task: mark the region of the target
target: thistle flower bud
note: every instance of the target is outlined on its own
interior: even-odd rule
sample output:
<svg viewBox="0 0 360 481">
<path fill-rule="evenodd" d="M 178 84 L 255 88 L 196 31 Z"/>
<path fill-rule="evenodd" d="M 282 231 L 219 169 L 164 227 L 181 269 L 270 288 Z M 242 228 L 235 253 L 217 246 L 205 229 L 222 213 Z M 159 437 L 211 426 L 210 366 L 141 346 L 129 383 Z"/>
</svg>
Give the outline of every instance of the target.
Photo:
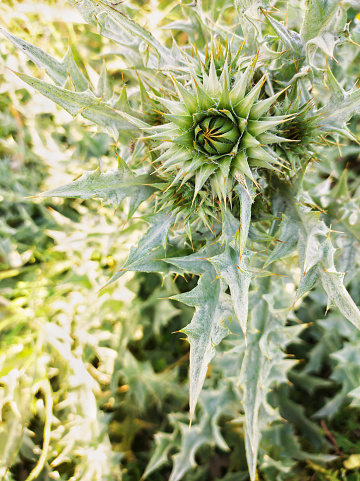
<svg viewBox="0 0 360 481">
<path fill-rule="evenodd" d="M 217 110 L 211 109 L 203 115 L 206 115 L 204 119 L 198 122 L 195 127 L 195 139 L 194 141 L 197 149 L 207 155 L 213 156 L 211 155 L 219 156 L 232 153 L 235 150 L 240 139 L 240 131 L 231 113 L 225 111 L 221 112 Z"/>
<path fill-rule="evenodd" d="M 265 75 L 255 84 L 254 77 L 257 58 L 249 61 L 242 58 L 237 59 L 238 68 L 229 67 L 225 57 L 221 69 L 216 65 L 212 54 L 207 68 L 200 73 L 190 70 L 191 74 L 189 81 L 183 84 L 172 77 L 176 93 L 177 100 L 157 97 L 166 110 L 163 114 L 168 123 L 152 127 L 149 138 L 160 143 L 157 148 L 163 153 L 155 160 L 158 173 L 167 186 L 164 190 L 174 189 L 173 198 L 182 185 L 187 184 L 187 198 L 192 191 L 192 205 L 199 194 L 211 195 L 214 204 L 220 208 L 231 200 L 231 191 L 241 178 L 247 177 L 256 184 L 254 170 L 259 167 L 282 172 L 288 162 L 279 157 L 275 145 L 289 140 L 275 135 L 274 129 L 288 120 L 292 115 L 270 115 L 269 111 L 282 93 L 260 100 L 260 96 L 266 96 L 264 88 Z"/>
</svg>

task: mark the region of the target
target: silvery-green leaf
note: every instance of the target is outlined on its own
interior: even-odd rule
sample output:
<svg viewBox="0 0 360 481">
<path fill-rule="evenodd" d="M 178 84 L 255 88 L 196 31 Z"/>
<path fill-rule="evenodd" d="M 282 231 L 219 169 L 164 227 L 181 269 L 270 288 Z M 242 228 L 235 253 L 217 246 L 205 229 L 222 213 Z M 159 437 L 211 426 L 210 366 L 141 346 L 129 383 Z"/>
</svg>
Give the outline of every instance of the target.
<svg viewBox="0 0 360 481">
<path fill-rule="evenodd" d="M 26 54 L 35 64 L 39 69 L 44 69 L 57 86 L 64 87 L 69 75 L 77 91 L 86 91 L 89 87 L 89 82 L 79 69 L 74 61 L 70 47 L 62 62 L 60 62 L 46 52 L 32 44 L 8 32 L 0 27 L 0 31 L 18 48 Z"/>
<path fill-rule="evenodd" d="M 168 461 L 168 454 L 170 450 L 173 446 L 174 437 L 174 433 L 165 433 L 159 432 L 154 435 L 156 446 L 144 473 L 143 474 L 141 479 L 146 479 L 150 474 Z"/>
<path fill-rule="evenodd" d="M 239 22 L 240 22 L 244 38 L 248 39 L 249 47 L 254 54 L 261 40 L 261 31 L 260 8 L 265 8 L 269 5 L 269 0 L 235 0 L 235 6 L 237 10 Z"/>
<path fill-rule="evenodd" d="M 351 406 L 359 408 L 360 406 L 360 386 L 357 387 L 348 393 L 348 396 L 352 398 Z"/>
<path fill-rule="evenodd" d="M 269 265 L 276 260 L 282 259 L 286 257 L 292 253 L 295 249 L 298 241 L 298 234 L 299 224 L 292 218 L 283 215 L 283 218 L 280 225 L 280 230 L 276 245 L 267 258 L 264 267 Z"/>
<path fill-rule="evenodd" d="M 222 229 L 221 242 L 228 244 L 230 244 L 240 227 L 240 220 L 235 218 L 229 209 L 223 209 L 222 214 Z"/>
<path fill-rule="evenodd" d="M 164 259 L 164 261 L 184 271 L 184 272 L 199 275 L 205 274 L 207 272 L 212 274 L 215 279 L 216 274 L 210 263 L 209 263 L 207 259 L 212 256 L 216 254 L 219 250 L 219 244 L 213 244 L 209 246 L 206 246 L 198 251 L 190 255 L 181 257 L 171 257 Z"/>
<path fill-rule="evenodd" d="M 93 25 L 98 25 L 103 36 L 110 38 L 122 45 L 135 45 L 141 48 L 141 40 L 154 49 L 160 60 L 163 67 L 172 67 L 176 65 L 175 59 L 171 56 L 171 50 L 164 46 L 146 29 L 141 26 L 124 13 L 119 10 L 119 6 L 115 7 L 112 3 L 105 0 L 78 0 L 76 5 L 87 22 Z"/>
<path fill-rule="evenodd" d="M 319 266 L 315 265 L 302 275 L 296 293 L 296 298 L 294 299 L 298 300 L 301 297 L 309 292 L 315 285 L 319 277 L 319 272 L 318 267 Z"/>
<path fill-rule="evenodd" d="M 169 265 L 163 261 L 165 254 L 166 246 L 169 230 L 174 221 L 170 214 L 159 213 L 154 215 L 143 217 L 151 225 L 139 241 L 137 247 L 131 247 L 129 255 L 125 263 L 111 278 L 104 287 L 108 286 L 124 275 L 127 271 L 150 272 L 170 272 Z M 173 267 L 172 271 L 177 270 Z"/>
<path fill-rule="evenodd" d="M 137 247 L 131 248 L 129 256 L 124 266 L 127 267 L 136 261 L 144 258 L 144 256 L 157 247 L 162 246 L 165 250 L 169 229 L 173 222 L 173 218 L 168 214 L 156 214 L 151 216 L 147 216 L 147 220 L 150 224 L 149 228 L 140 240 Z"/>
<path fill-rule="evenodd" d="M 306 46 L 307 50 L 307 54 L 309 59 L 309 63 L 312 64 L 317 49 L 321 49 L 326 55 L 333 58 L 335 45 L 336 47 L 337 40 L 331 32 L 326 32 L 321 35 L 319 35 L 308 42 Z"/>
<path fill-rule="evenodd" d="M 305 325 L 298 325 L 285 328 L 287 317 L 283 310 L 276 307 L 282 303 L 284 295 L 281 279 L 263 279 L 258 282 L 258 288 L 253 295 L 248 338 L 248 344 L 242 364 L 239 380 L 239 385 L 243 391 L 243 403 L 245 414 L 245 434 L 246 454 L 251 481 L 256 480 L 256 470 L 258 450 L 262 429 L 273 421 L 279 419 L 279 415 L 268 402 L 267 396 L 273 385 L 278 385 L 287 382 L 287 371 L 294 365 L 294 361 L 285 359 L 284 351 L 287 345 L 296 339 Z"/>
<path fill-rule="evenodd" d="M 303 45 L 300 36 L 297 32 L 291 30 L 275 19 L 269 15 L 266 15 L 266 18 L 275 31 L 278 36 L 285 47 L 293 52 L 298 57 L 302 56 Z"/>
<path fill-rule="evenodd" d="M 346 13 L 352 2 L 333 0 L 309 0 L 306 4 L 305 13 L 300 33 L 301 39 L 306 47 L 306 51 L 309 64 L 313 65 L 316 52 L 319 49 L 332 58 L 335 45 L 340 42 L 340 36 L 344 34 L 346 27 L 347 17 Z"/>
<path fill-rule="evenodd" d="M 347 131 L 346 124 L 355 114 L 360 112 L 360 90 L 355 87 L 349 91 L 345 91 L 340 85 L 329 68 L 327 71 L 327 83 L 331 93 L 330 101 L 321 109 L 319 111 L 320 116 L 318 123 L 320 129 L 326 131 L 339 130 Z"/>
<path fill-rule="evenodd" d="M 235 187 L 235 191 L 236 191 L 239 197 L 240 203 L 240 225 L 238 237 L 239 237 L 238 242 L 240 257 L 241 258 L 246 246 L 247 239 L 248 237 L 251 219 L 251 211 L 255 196 L 253 187 L 248 182 L 247 188 L 240 184 Z"/>
<path fill-rule="evenodd" d="M 106 101 L 110 100 L 113 94 L 106 67 L 105 62 L 104 62 L 102 66 L 101 72 L 98 80 L 98 84 L 96 90 L 96 95 L 97 97 L 102 99 L 102 100 Z"/>
<path fill-rule="evenodd" d="M 255 479 L 256 468 L 258 449 L 260 436 L 259 421 L 259 413 L 263 397 L 266 395 L 264 382 L 270 371 L 271 365 L 261 352 L 259 345 L 256 342 L 249 345 L 245 353 L 245 357 L 242 366 L 242 370 L 241 381 L 244 386 L 244 397 L 243 401 L 245 413 L 246 425 L 245 439 L 246 443 L 246 453 L 250 477 L 251 481 Z"/>
<path fill-rule="evenodd" d="M 315 422 L 311 421 L 303 406 L 296 403 L 292 400 L 290 398 L 289 386 L 283 385 L 280 388 L 281 397 L 279 397 L 280 403 L 280 412 L 285 419 L 291 419 L 291 423 L 295 425 L 304 438 L 309 440 L 313 446 L 315 446 L 318 451 L 322 447 L 327 447 L 327 444 L 324 438 L 322 429 Z M 311 459 L 310 453 L 305 453 L 301 451 L 300 459 L 303 455 L 305 459 Z"/>
<path fill-rule="evenodd" d="M 108 13 L 103 9 L 101 3 L 93 0 L 82 0 L 76 2 L 76 6 L 87 23 L 99 29 L 99 33 L 103 36 L 113 40 L 120 45 L 138 49 L 141 41 L 137 36 L 131 34 L 125 29 Z"/>
<path fill-rule="evenodd" d="M 200 447 L 207 442 L 207 438 L 206 433 L 202 433 L 199 426 L 193 426 L 189 429 L 188 425 L 181 423 L 179 425 L 181 436 L 181 448 L 180 452 L 174 455 L 173 458 L 174 466 L 170 476 L 169 481 L 180 481 L 188 471 L 196 466 L 195 455 Z"/>
<path fill-rule="evenodd" d="M 224 384 L 218 388 L 220 389 L 203 391 L 200 396 L 201 414 L 199 424 L 190 426 L 182 421 L 182 416 L 178 414 L 169 414 L 170 423 L 174 428 L 173 433 L 160 433 L 155 435 L 156 447 L 144 474 L 142 478 L 143 480 L 152 472 L 167 462 L 168 458 L 167 454 L 171 450 L 175 449 L 179 452 L 173 456 L 173 467 L 170 479 L 173 481 L 180 481 L 188 471 L 196 467 L 195 454 L 204 445 L 216 446 L 222 450 L 228 451 L 229 449 L 221 433 L 220 427 L 218 424 L 219 420 L 224 414 L 233 413 L 233 407 L 237 402 L 234 392 L 230 384 Z"/>
<path fill-rule="evenodd" d="M 85 118 L 93 122 L 103 130 L 111 135 L 117 140 L 121 131 L 132 130 L 135 128 L 116 111 L 111 108 L 93 95 L 90 91 L 80 92 L 73 92 L 45 82 L 21 73 L 15 73 L 18 77 L 47 97 L 52 100 L 63 108 L 73 116 L 80 114 Z"/>
<path fill-rule="evenodd" d="M 102 198 L 106 204 L 112 204 L 116 209 L 126 197 L 130 197 L 131 201 L 131 216 L 142 201 L 149 197 L 153 193 L 154 189 L 148 185 L 152 179 L 145 175 L 137 176 L 131 171 L 125 162 L 119 159 L 119 166 L 115 169 L 111 169 L 106 172 L 101 172 L 100 167 L 93 171 L 86 171 L 76 180 L 65 185 L 48 190 L 39 194 L 40 197 L 70 197 L 86 199 L 95 198 Z"/>
<path fill-rule="evenodd" d="M 344 274 L 337 272 L 334 263 L 334 253 L 336 249 L 332 246 L 331 241 L 328 239 L 325 246 L 324 253 L 324 259 L 319 268 L 319 272 L 322 284 L 328 296 L 328 309 L 332 307 L 337 307 L 343 315 L 359 329 L 360 329 L 360 313 L 359 309 L 344 286 Z"/>
<path fill-rule="evenodd" d="M 328 229 L 322 220 L 320 220 L 320 212 L 314 212 L 304 209 L 300 209 L 299 213 L 304 228 L 298 230 L 298 248 L 302 270 L 303 275 L 304 274 L 319 262 L 323 255 L 322 244 L 323 244 L 328 233 Z"/>
<path fill-rule="evenodd" d="M 233 312 L 229 296 L 224 293 L 224 287 L 219 280 L 216 280 L 208 273 L 201 275 L 198 286 L 189 292 L 171 297 L 196 308 L 192 321 L 181 331 L 185 333 L 190 344 L 190 409 L 191 417 L 193 417 L 197 401 L 205 379 L 209 363 L 216 353 L 215 348 L 229 332 L 228 328 L 224 326 L 224 321 L 232 316 Z"/>
<path fill-rule="evenodd" d="M 345 286 L 354 278 L 358 271 L 358 267 L 360 264 L 360 244 L 359 240 L 354 236 L 349 234 L 342 237 L 338 240 L 338 244 L 340 247 L 340 255 L 338 259 L 338 267 L 340 271 L 345 273 L 344 282 Z"/>
<path fill-rule="evenodd" d="M 216 446 L 223 450 L 230 450 L 222 436 L 218 424 L 219 418 L 226 413 L 235 397 L 231 388 L 225 384 L 219 390 L 207 390 L 202 392 L 200 401 L 203 411 L 199 424 L 191 427 L 182 423 L 179 425 L 181 433 L 181 440 L 180 451 L 173 456 L 174 464 L 169 481 L 179 481 L 183 479 L 185 473 L 196 466 L 195 455 L 201 446 L 208 443 L 212 446 Z"/>
<path fill-rule="evenodd" d="M 325 29 L 326 29 L 339 8 L 339 0 L 308 0 L 306 4 L 305 12 L 301 29 L 301 40 L 305 43 L 314 38 Z"/>
<path fill-rule="evenodd" d="M 248 314 L 248 293 L 251 279 L 251 275 L 247 270 L 245 266 L 245 261 L 244 256 L 240 262 L 240 253 L 228 244 L 223 253 L 210 258 L 209 260 L 215 268 L 218 278 L 226 282 L 230 289 L 232 302 L 236 316 L 241 326 L 243 332 L 246 337 L 246 330 Z"/>
<path fill-rule="evenodd" d="M 182 270 L 178 269 L 175 267 L 170 267 L 164 260 L 165 253 L 164 252 L 164 247 L 160 246 L 145 254 L 144 256 L 140 258 L 135 260 L 128 264 L 124 264 L 107 282 L 103 287 L 107 287 L 113 283 L 129 271 L 130 272 L 146 272 L 148 273 L 155 272 L 164 274 L 169 273 L 176 273 L 183 274 Z M 131 247 L 130 252 L 131 255 L 131 249 L 135 249 Z"/>
<path fill-rule="evenodd" d="M 337 362 L 330 377 L 335 382 L 341 386 L 341 389 L 318 411 L 314 415 L 315 417 L 320 418 L 327 417 L 332 418 L 344 404 L 348 404 L 349 400 L 349 396 L 359 385 L 358 381 L 360 374 L 360 360 L 359 339 L 354 335 L 352 341 L 345 342 L 343 348 L 331 354 L 332 362 Z"/>
<path fill-rule="evenodd" d="M 261 331 L 259 334 L 249 335 L 249 339 L 241 369 L 239 383 L 244 392 L 243 399 L 243 403 L 245 414 L 245 443 L 248 466 L 251 481 L 255 480 L 258 451 L 260 436 L 260 411 L 264 399 L 267 394 L 267 379 L 269 375 L 272 363 L 263 353 L 260 347 Z M 265 300 L 258 300 L 257 306 L 252 309 L 252 326 L 261 327 L 263 331 L 269 319 L 267 306 Z M 268 416 L 269 423 L 273 416 Z"/>
</svg>

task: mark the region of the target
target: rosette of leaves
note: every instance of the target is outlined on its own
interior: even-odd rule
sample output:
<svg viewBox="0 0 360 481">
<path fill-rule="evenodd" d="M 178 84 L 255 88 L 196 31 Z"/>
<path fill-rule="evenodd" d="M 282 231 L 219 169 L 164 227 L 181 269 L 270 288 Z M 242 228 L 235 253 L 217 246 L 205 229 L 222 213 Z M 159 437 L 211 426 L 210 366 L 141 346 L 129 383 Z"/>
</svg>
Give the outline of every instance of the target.
<svg viewBox="0 0 360 481">
<path fill-rule="evenodd" d="M 311 193 L 303 189 L 303 176 L 320 136 L 350 136 L 346 123 L 360 110 L 360 91 L 338 82 L 328 65 L 321 70 L 317 59 L 332 55 L 340 35 L 346 33 L 341 42 L 352 40 L 346 26 L 346 12 L 352 2 L 307 2 L 300 32 L 292 30 L 264 10 L 270 2 L 236 0 L 241 27 L 230 30 L 225 13 L 220 19 L 214 2 L 205 13 L 200 3 L 183 6 L 184 18 L 189 14 L 188 28 L 199 24 L 203 32 L 218 36 L 224 45 L 231 32 L 234 41 L 209 54 L 188 45 L 181 48 L 175 43 L 170 49 L 126 15 L 127 11 L 101 0 L 82 0 L 76 3 L 86 20 L 119 45 L 135 52 L 133 57 L 126 56 L 127 63 L 143 71 L 137 91 L 128 98 L 126 88 L 114 93 L 104 69 L 97 86 L 92 85 L 75 64 L 70 53 L 61 63 L 36 47 L 8 33 L 7 37 L 24 51 L 40 68 L 45 68 L 55 85 L 18 73 L 19 77 L 74 115 L 80 114 L 113 136 L 118 143 L 120 153 L 118 167 L 106 172 L 87 172 L 70 184 L 45 192 L 40 196 L 98 197 L 115 206 L 129 197 L 129 217 L 149 198 L 149 215 L 143 217 L 150 226 L 136 246 L 131 248 L 128 259 L 108 283 L 113 282 L 128 271 L 138 271 L 200 276 L 195 289 L 172 298 L 195 308 L 193 319 L 183 330 L 190 344 L 190 411 L 192 417 L 216 347 L 229 333 L 229 321 L 235 317 L 240 323 L 238 350 L 243 354 L 235 388 L 243 404 L 246 453 L 251 480 L 256 479 L 256 462 L 262 429 L 279 416 L 266 399 L 275 382 L 284 383 L 290 364 L 283 362 L 281 372 L 273 373 L 271 361 L 283 361 L 283 352 L 287 345 L 286 322 L 297 322 L 293 309 L 316 284 L 321 284 L 328 298 L 328 308 L 337 307 L 343 316 L 360 328 L 360 312 L 344 285 L 343 274 L 336 270 L 331 228 Z M 277 275 L 293 277 L 293 295 L 274 296 L 287 286 L 271 279 Z M 329 97 L 324 101 L 320 95 L 310 102 L 313 83 L 320 93 L 326 89 Z M 130 138 L 137 138 L 135 150 L 129 147 Z M 129 31 L 136 41 L 126 45 Z M 283 88 L 290 88 L 287 98 Z M 328 50 L 326 40 L 333 42 Z M 135 75 L 129 81 L 134 85 Z"/>
</svg>

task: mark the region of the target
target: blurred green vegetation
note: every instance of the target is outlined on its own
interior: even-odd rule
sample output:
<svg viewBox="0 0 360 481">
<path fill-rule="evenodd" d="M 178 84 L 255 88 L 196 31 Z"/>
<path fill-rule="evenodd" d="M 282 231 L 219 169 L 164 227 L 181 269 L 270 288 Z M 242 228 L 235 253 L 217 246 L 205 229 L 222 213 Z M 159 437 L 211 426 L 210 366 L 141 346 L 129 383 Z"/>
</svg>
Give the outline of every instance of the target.
<svg viewBox="0 0 360 481">
<path fill-rule="evenodd" d="M 235 367 L 233 353 L 217 356 L 200 402 L 198 430 L 188 430 L 188 389 L 187 384 L 188 346 L 176 332 L 187 324 L 193 310 L 166 297 L 187 291 L 197 283 L 195 278 L 162 279 L 158 274 L 132 274 L 99 292 L 146 227 L 136 217 L 127 224 L 124 209 L 116 210 L 93 201 L 30 198 L 41 190 L 65 183 L 101 162 L 111 167 L 117 161 L 110 138 L 63 112 L 39 94 L 29 91 L 6 67 L 34 74 L 36 68 L 8 42 L 1 38 L 0 49 L 0 297 L 0 479 L 8 481 L 41 480 L 140 480 L 147 466 L 149 481 L 168 480 L 172 465 L 162 462 L 176 454 L 179 463 L 191 467 L 193 454 L 199 467 L 184 474 L 186 481 L 247 480 L 241 406 L 232 390 L 220 380 Z M 274 425 L 265 431 L 261 446 L 259 480 L 360 481 L 360 415 L 359 411 L 360 335 L 335 312 L 324 317 L 326 299 L 317 289 L 308 296 L 296 315 L 306 324 L 299 343 L 291 344 L 287 353 L 299 361 L 289 375 L 291 383 L 277 387 L 271 394 L 271 404 L 280 407 L 281 415 L 290 423 Z M 112 82 L 122 84 L 122 72 L 130 86 L 134 76 L 123 68 L 121 57 L 115 55 L 110 41 L 99 36 L 67 2 L 53 0 L 45 2 L 9 2 L 0 4 L 1 21 L 13 33 L 32 42 L 61 59 L 70 43 L 76 62 L 91 79 L 98 79 L 105 54 Z M 339 149 L 329 146 L 315 180 L 309 177 L 309 184 L 325 179 L 331 172 L 336 180 L 347 164 L 352 191 L 359 193 L 360 154 L 356 143 L 348 143 Z M 129 5 L 138 20 L 158 26 L 169 11 L 169 18 L 179 22 L 176 2 L 150 0 Z M 358 194 L 350 201 L 339 209 L 339 219 L 352 215 L 358 207 Z M 349 280 L 352 297 L 360 304 L 359 273 L 351 273 Z M 204 40 L 200 31 L 180 32 L 176 33 L 180 45 L 188 35 L 201 46 Z M 351 80 L 360 74 L 356 58 L 347 69 Z M 359 139 L 360 124 L 356 118 L 351 124 Z M 235 350 L 236 331 L 226 343 Z M 295 10 L 289 13 L 289 22 L 295 22 Z M 355 231 L 353 242 L 359 242 L 359 233 Z M 348 394 L 353 391 L 352 406 Z M 225 10 L 229 2 L 221 2 Z"/>
</svg>

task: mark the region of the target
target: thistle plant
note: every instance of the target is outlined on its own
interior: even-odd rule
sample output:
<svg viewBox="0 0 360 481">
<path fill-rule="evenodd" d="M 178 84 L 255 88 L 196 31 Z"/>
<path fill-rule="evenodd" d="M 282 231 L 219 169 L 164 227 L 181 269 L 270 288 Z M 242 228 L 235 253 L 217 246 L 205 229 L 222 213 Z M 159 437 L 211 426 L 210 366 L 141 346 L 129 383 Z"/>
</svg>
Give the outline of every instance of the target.
<svg viewBox="0 0 360 481">
<path fill-rule="evenodd" d="M 191 322 L 181 330 L 190 344 L 190 424 L 195 418 L 195 409 L 217 346 L 224 351 L 224 371 L 232 388 L 231 395 L 224 388 L 218 402 L 238 413 L 242 412 L 247 462 L 251 481 L 256 479 L 257 459 L 263 431 L 275 421 L 280 422 L 281 403 L 270 402 L 270 393 L 275 387 L 286 383 L 294 362 L 286 357 L 286 346 L 297 341 L 306 324 L 299 321 L 297 313 L 310 290 L 320 287 L 327 297 L 326 311 L 333 308 L 359 330 L 360 311 L 346 288 L 349 282 L 337 265 L 345 266 L 350 255 L 346 246 L 358 236 L 345 211 L 338 212 L 337 197 L 346 196 L 349 203 L 356 201 L 347 182 L 346 171 L 334 186 L 330 177 L 325 184 L 311 182 L 313 172 L 326 172 L 326 149 L 343 141 L 357 140 L 346 124 L 360 111 L 360 95 L 348 67 L 336 58 L 336 48 L 341 48 L 342 57 L 359 55 L 346 15 L 354 15 L 359 4 L 356 0 L 344 2 L 308 0 L 304 8 L 297 6 L 303 20 L 300 32 L 285 25 L 286 11 L 274 9 L 276 2 L 237 0 L 219 13 L 214 0 L 206 7 L 199 2 L 177 7 L 187 19 L 165 25 L 169 30 L 201 31 L 201 35 L 185 44 L 162 42 L 132 19 L 132 11 L 124 4 L 114 5 L 104 0 L 80 0 L 74 3 L 90 25 L 119 46 L 119 54 L 127 65 L 123 72 L 127 83 L 111 84 L 105 65 L 97 85 L 93 85 L 75 63 L 70 50 L 61 62 L 39 48 L 2 29 L 3 34 L 51 77 L 52 83 L 17 72 L 18 77 L 75 116 L 80 115 L 114 138 L 118 166 L 107 171 L 88 171 L 71 183 L 40 193 L 39 197 L 99 198 L 116 208 L 128 198 L 128 221 L 137 211 L 150 226 L 106 285 L 113 283 L 127 272 L 157 272 L 165 276 L 195 276 L 199 282 L 193 290 L 170 297 L 196 309 Z M 226 444 L 219 432 L 214 432 L 203 442 L 200 433 L 209 428 L 209 418 L 221 415 L 210 407 L 211 394 L 201 400 L 206 419 L 186 434 L 196 447 L 207 441 L 226 449 Z M 180 480 L 194 462 L 195 447 L 183 464 L 181 455 L 175 455 L 171 481 Z M 177 434 L 173 435 L 167 449 L 160 442 L 144 476 L 148 475 L 161 465 Z M 360 251 L 357 246 L 354 264 L 358 268 Z M 341 221 L 343 232 L 331 227 Z"/>
</svg>

